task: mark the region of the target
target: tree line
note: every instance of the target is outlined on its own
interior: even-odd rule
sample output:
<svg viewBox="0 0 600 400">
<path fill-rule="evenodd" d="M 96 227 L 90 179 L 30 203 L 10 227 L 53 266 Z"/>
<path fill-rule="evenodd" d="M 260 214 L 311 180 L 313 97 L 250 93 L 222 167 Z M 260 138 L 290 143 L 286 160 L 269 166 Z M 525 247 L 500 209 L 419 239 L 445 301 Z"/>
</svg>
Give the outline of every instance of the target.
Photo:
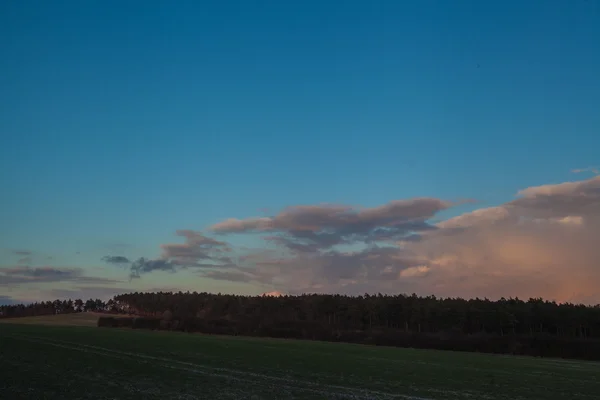
<svg viewBox="0 0 600 400">
<path fill-rule="evenodd" d="M 130 322 L 103 320 L 101 326 L 128 326 L 145 329 L 161 329 L 222 334 L 280 337 L 351 342 L 369 344 L 562 357 L 600 359 L 600 305 L 560 304 L 535 297 L 526 301 L 514 298 L 497 300 L 424 297 L 413 295 L 380 295 L 346 296 L 342 295 L 260 296 L 245 296 L 188 292 L 162 292 L 150 293 L 136 292 L 115 296 L 106 303 L 96 300 L 67 302 L 55 301 L 26 306 L 21 305 L 0 307 L 4 316 L 37 315 L 44 313 L 71 312 L 87 310 L 134 314 L 145 318 Z"/>
<path fill-rule="evenodd" d="M 90 299 L 86 301 L 79 299 L 74 300 L 70 299 L 66 300 L 57 300 L 51 301 L 46 301 L 27 304 L 5 305 L 0 305 L 0 318 L 9 318 L 33 316 L 37 316 L 72 313 L 88 311 L 103 311 L 114 310 L 112 299 L 107 302 L 97 299 Z"/>
</svg>

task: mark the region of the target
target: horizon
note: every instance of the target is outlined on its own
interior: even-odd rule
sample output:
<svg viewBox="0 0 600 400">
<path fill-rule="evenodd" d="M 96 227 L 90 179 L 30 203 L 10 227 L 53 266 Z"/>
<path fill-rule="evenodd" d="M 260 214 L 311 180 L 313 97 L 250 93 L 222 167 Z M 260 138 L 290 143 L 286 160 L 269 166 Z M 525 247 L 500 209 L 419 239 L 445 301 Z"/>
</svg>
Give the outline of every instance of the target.
<svg viewBox="0 0 600 400">
<path fill-rule="evenodd" d="M 468 2 L 454 4 L 431 1 L 419 2 L 305 2 L 295 5 L 266 0 L 254 5 L 232 0 L 215 4 L 147 4 L 143 9 L 119 3 L 37 3 L 35 7 L 16 2 L 0 4 L 0 49 L 7 60 L 0 65 L 0 130 L 5 144 L 0 151 L 0 305 L 72 298 L 107 300 L 117 294 L 141 291 L 190 291 L 244 295 L 317 293 L 350 295 L 415 293 L 421 296 L 473 298 L 540 298 L 561 303 L 600 304 L 600 245 L 600 121 L 600 3 L 596 1 Z"/>
<path fill-rule="evenodd" d="M 287 294 L 276 291 L 259 294 L 244 295 L 235 293 L 221 293 L 181 291 L 184 294 L 206 294 L 210 296 L 235 296 L 252 298 L 253 297 L 299 297 L 322 296 L 339 296 L 353 298 L 377 297 L 380 295 L 384 297 L 395 297 L 397 296 L 410 297 L 417 294 L 413 293 L 391 293 L 387 294 L 377 293 L 351 294 L 327 293 L 313 293 Z M 466 298 L 458 297 L 454 296 L 450 297 L 441 297 L 432 294 L 428 295 L 418 295 L 416 296 L 423 299 L 432 297 L 439 301 L 449 300 L 480 301 L 495 303 L 502 301 L 517 301 L 525 303 L 532 301 L 541 301 L 545 303 L 554 303 L 559 306 L 583 306 L 589 308 L 599 308 L 600 304 L 588 304 L 572 302 L 558 302 L 551 300 L 540 298 L 530 298 L 526 299 L 515 297 L 493 299 L 476 297 Z M 49 299 L 38 300 L 31 302 L 24 303 L 12 302 L 0 303 L 0 307 L 25 306 L 56 301 L 61 301 L 63 302 L 81 300 L 85 302 L 91 300 L 100 300 L 105 303 L 118 297 L 134 294 L 135 292 L 122 292 L 103 299 L 85 298 L 71 298 Z M 153 293 L 168 293 L 177 294 L 180 292 L 169 291 L 158 291 L 156 292 L 136 292 L 142 294 Z M 96 311 L 84 311 L 87 312 L 100 312 Z M 100 310 L 101 313 L 107 310 Z"/>
</svg>

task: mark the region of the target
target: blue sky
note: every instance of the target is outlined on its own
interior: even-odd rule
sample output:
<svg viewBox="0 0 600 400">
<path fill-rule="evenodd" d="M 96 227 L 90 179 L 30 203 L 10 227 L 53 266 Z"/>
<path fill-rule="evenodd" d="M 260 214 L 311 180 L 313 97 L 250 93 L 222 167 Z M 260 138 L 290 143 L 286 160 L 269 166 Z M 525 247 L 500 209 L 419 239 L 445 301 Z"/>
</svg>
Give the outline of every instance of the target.
<svg viewBox="0 0 600 400">
<path fill-rule="evenodd" d="M 536 1 L 298 2 L 273 1 L 169 2 L 3 2 L 0 6 L 0 133 L 3 139 L 0 148 L 0 266 L 15 269 L 19 249 L 33 253 L 30 262 L 21 261 L 21 267 L 83 268 L 88 274 L 120 279 L 128 274 L 99 260 L 104 255 L 160 257 L 162 244 L 179 242 L 174 233 L 181 228 L 202 231 L 226 219 L 273 215 L 287 206 L 328 203 L 375 207 L 396 200 L 423 196 L 448 200 L 475 199 L 477 203 L 441 210 L 437 219 L 452 217 L 469 210 L 510 202 L 521 188 L 584 179 L 570 174 L 572 169 L 598 165 L 600 142 L 600 3 L 594 0 Z M 259 292 L 263 286 L 197 277 L 187 269 L 177 274 L 154 272 L 138 280 L 123 283 L 123 287 L 196 287 L 200 290 Z M 261 247 L 262 239 L 242 234 L 227 238 L 238 246 Z M 34 283 L 9 288 L 15 296 L 38 296 Z M 43 290 L 74 284 L 51 281 Z"/>
</svg>

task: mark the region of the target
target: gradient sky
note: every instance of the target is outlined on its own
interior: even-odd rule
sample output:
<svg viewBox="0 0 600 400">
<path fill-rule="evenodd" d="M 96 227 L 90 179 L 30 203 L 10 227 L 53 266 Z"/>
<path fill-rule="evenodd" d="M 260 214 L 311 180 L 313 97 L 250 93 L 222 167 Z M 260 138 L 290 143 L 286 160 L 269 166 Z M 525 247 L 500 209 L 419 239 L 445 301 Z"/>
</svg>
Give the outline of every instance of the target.
<svg viewBox="0 0 600 400">
<path fill-rule="evenodd" d="M 600 161 L 600 4 L 599 0 L 481 1 L 423 1 L 222 1 L 216 2 L 4 1 L 0 7 L 0 303 L 60 297 L 101 297 L 134 290 L 189 290 L 254 294 L 275 290 L 287 293 L 310 291 L 358 293 L 383 291 L 460 296 L 541 296 L 562 301 L 600 302 L 600 255 L 594 240 L 600 233 Z M 112 263 L 117 255 L 132 261 L 146 256 L 146 264 Z"/>
</svg>

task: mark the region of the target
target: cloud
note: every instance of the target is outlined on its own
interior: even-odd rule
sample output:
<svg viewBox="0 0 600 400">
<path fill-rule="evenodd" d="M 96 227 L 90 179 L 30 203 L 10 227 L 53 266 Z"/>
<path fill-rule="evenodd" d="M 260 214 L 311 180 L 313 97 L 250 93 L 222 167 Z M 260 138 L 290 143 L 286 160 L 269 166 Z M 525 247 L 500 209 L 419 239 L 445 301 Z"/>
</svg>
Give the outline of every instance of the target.
<svg viewBox="0 0 600 400">
<path fill-rule="evenodd" d="M 412 277 L 423 276 L 427 274 L 431 269 L 431 268 L 425 265 L 420 265 L 422 266 L 416 266 L 408 268 L 404 270 L 400 271 L 400 277 Z"/>
<path fill-rule="evenodd" d="M 513 215 L 518 215 L 527 218 L 543 218 L 576 216 L 584 214 L 590 215 L 597 211 L 600 200 L 600 175 L 590 179 L 582 181 L 543 185 L 528 188 L 518 191 L 518 198 L 506 204 L 510 208 Z"/>
<path fill-rule="evenodd" d="M 583 217 L 579 216 L 566 216 L 564 217 L 558 217 L 550 218 L 542 219 L 544 218 L 538 219 L 533 219 L 533 222 L 544 224 L 542 223 L 549 224 L 559 224 L 567 226 L 579 226 L 583 224 Z"/>
<path fill-rule="evenodd" d="M 27 265 L 32 263 L 32 258 L 30 257 L 23 257 L 19 259 L 18 258 L 17 264 L 23 265 Z"/>
<path fill-rule="evenodd" d="M 396 281 L 401 274 L 411 274 L 404 271 L 418 265 L 421 260 L 412 259 L 409 255 L 403 253 L 398 247 L 370 245 L 363 249 L 352 251 L 331 250 L 323 252 L 297 254 L 293 253 L 279 255 L 275 252 L 267 250 L 263 253 L 257 252 L 250 257 L 240 257 L 240 264 L 236 267 L 226 270 L 206 270 L 200 272 L 203 277 L 220 280 L 227 280 L 237 282 L 251 282 L 283 289 L 289 293 L 320 292 L 332 291 L 341 293 L 354 294 L 353 287 L 368 283 L 380 289 L 387 286 L 391 291 L 390 283 Z"/>
<path fill-rule="evenodd" d="M 239 265 L 228 271 L 204 271 L 204 277 L 265 284 L 287 293 L 316 292 L 333 292 L 358 294 L 364 291 L 388 293 L 409 292 L 447 296 L 499 298 L 513 296 L 526 298 L 539 296 L 560 301 L 600 302 L 597 286 L 600 282 L 600 247 L 597 242 L 600 235 L 600 175 L 591 179 L 535 186 L 519 190 L 514 199 L 496 206 L 478 209 L 432 224 L 437 213 L 452 206 L 450 202 L 437 199 L 418 199 L 394 201 L 380 207 L 364 208 L 334 205 L 296 206 L 287 208 L 272 217 L 230 219 L 213 225 L 210 229 L 217 234 L 262 234 L 266 242 L 278 249 L 257 250 L 239 258 Z"/>
<path fill-rule="evenodd" d="M 51 267 L 38 267 L 34 268 L 28 267 L 16 267 L 14 268 L 8 268 L 2 269 L 2 273 L 6 275 L 13 276 L 25 276 L 37 278 L 45 278 L 64 277 L 69 276 L 76 275 L 81 271 L 74 269 L 59 269 Z"/>
<path fill-rule="evenodd" d="M 87 276 L 83 274 L 83 269 L 79 268 L 65 268 L 16 266 L 11 268 L 0 268 L 0 285 L 16 285 L 30 283 L 63 282 L 71 282 L 101 284 L 111 284 L 121 282 L 111 279 Z"/>
<path fill-rule="evenodd" d="M 162 250 L 161 257 L 154 259 L 150 259 L 142 257 L 132 261 L 123 256 L 105 256 L 101 259 L 110 264 L 121 266 L 127 266 L 130 271 L 130 278 L 139 278 L 144 274 L 150 273 L 154 271 L 160 271 L 175 272 L 183 268 L 197 268 L 201 269 L 214 268 L 226 268 L 234 265 L 233 260 L 227 254 L 232 251 L 231 247 L 225 242 L 206 236 L 199 232 L 190 230 L 178 230 L 175 234 L 185 238 L 185 242 L 181 244 L 175 243 L 164 244 L 160 246 Z"/>
<path fill-rule="evenodd" d="M 290 206 L 271 216 L 224 220 L 208 228 L 215 237 L 191 230 L 180 230 L 175 233 L 184 239 L 183 243 L 161 244 L 161 255 L 154 259 L 140 258 L 132 262 L 123 256 L 107 256 L 102 259 L 111 264 L 128 266 L 132 278 L 157 271 L 175 272 L 192 267 L 197 276 L 217 280 L 259 285 L 268 290 L 293 294 L 319 292 L 351 294 L 374 293 L 416 293 L 427 295 L 494 298 L 516 296 L 523 298 L 540 297 L 562 301 L 600 302 L 600 296 L 596 289 L 600 281 L 600 247 L 597 243 L 600 236 L 600 175 L 590 179 L 534 186 L 517 191 L 514 198 L 502 204 L 476 209 L 442 220 L 438 214 L 457 204 L 440 199 L 428 198 L 397 200 L 372 208 L 328 204 Z M 265 246 L 256 248 L 235 248 L 221 238 L 233 235 L 261 235 Z M 16 276 L 1 274 L 0 279 L 33 279 L 33 272 Z M 41 274 L 36 279 L 69 279 L 67 275 Z"/>
<path fill-rule="evenodd" d="M 320 270 L 324 277 L 349 276 L 360 273 L 379 277 L 409 267 L 384 255 L 392 249 L 379 248 L 375 243 L 383 242 L 392 243 L 401 238 L 408 241 L 418 240 L 418 233 L 437 228 L 426 221 L 438 212 L 451 206 L 450 202 L 429 198 L 418 198 L 392 202 L 378 207 L 364 208 L 336 205 L 299 206 L 286 208 L 274 217 L 254 218 L 243 220 L 227 220 L 211 227 L 212 232 L 220 234 L 266 232 L 265 241 L 285 249 L 279 260 L 273 259 L 273 253 L 267 255 L 268 249 L 244 255 L 242 249 L 234 250 L 228 243 L 192 230 L 178 230 L 175 234 L 186 239 L 184 243 L 171 243 L 161 245 L 162 254 L 156 259 L 140 258 L 130 263 L 128 258 L 117 256 L 106 256 L 102 259 L 110 264 L 129 265 L 130 278 L 138 278 L 145 274 L 155 271 L 175 272 L 182 268 L 198 268 L 198 275 L 211 279 L 244 282 L 272 283 L 278 281 L 277 272 L 282 269 L 291 270 L 298 269 L 297 264 L 310 265 L 310 269 Z M 362 258 L 367 256 L 366 251 L 340 252 L 337 246 L 358 244 L 370 246 L 368 253 L 389 262 L 388 268 L 382 275 L 364 271 L 366 265 Z M 315 283 L 305 279 L 307 285 Z"/>
<path fill-rule="evenodd" d="M 32 252 L 28 250 L 15 250 L 14 249 L 13 254 L 21 256 L 28 256 L 32 255 Z"/>
<path fill-rule="evenodd" d="M 107 263 L 117 265 L 130 264 L 131 262 L 127 257 L 121 256 L 106 256 L 102 257 L 102 261 L 104 261 Z"/>
<path fill-rule="evenodd" d="M 153 259 L 146 259 L 142 257 L 138 259 L 131 264 L 131 277 L 135 277 L 139 278 L 141 274 L 148 273 L 154 271 L 164 271 L 175 272 L 175 265 L 171 262 L 167 260 L 161 259 L 151 260 Z"/>
<path fill-rule="evenodd" d="M 232 233 L 243 234 L 264 233 L 263 239 L 269 244 L 274 245 L 282 251 L 265 250 L 239 257 L 237 266 L 228 271 L 205 271 L 202 275 L 208 278 L 241 282 L 253 282 L 285 288 L 287 292 L 322 291 L 332 288 L 351 293 L 351 286 L 375 281 L 382 286 L 387 286 L 389 281 L 397 280 L 401 272 L 421 262 L 402 252 L 394 243 L 400 240 L 408 242 L 420 240 L 421 234 L 438 229 L 427 221 L 451 206 L 451 202 L 430 198 L 417 198 L 405 200 L 396 200 L 377 207 L 365 208 L 342 205 L 308 205 L 289 207 L 272 217 L 250 218 L 242 220 L 230 219 L 211 226 L 212 231 L 223 235 Z"/>
<path fill-rule="evenodd" d="M 476 225 L 494 223 L 506 219 L 509 215 L 509 211 L 504 207 L 491 207 L 487 208 L 483 208 L 448 219 L 437 224 L 437 227 L 444 229 L 461 228 L 465 228 Z"/>
<path fill-rule="evenodd" d="M 234 271 L 228 271 L 210 270 L 205 271 L 200 272 L 204 277 L 217 280 L 223 280 L 235 282 L 250 282 L 256 280 L 256 276 L 252 273 L 248 271 L 240 271 L 242 270 Z"/>
<path fill-rule="evenodd" d="M 452 203 L 432 198 L 417 198 L 406 200 L 397 200 L 377 207 L 367 208 L 359 208 L 341 205 L 308 205 L 288 207 L 273 217 L 250 218 L 242 220 L 231 219 L 212 225 L 211 230 L 219 234 L 238 233 L 270 233 L 265 238 L 274 243 L 285 247 L 295 253 L 308 253 L 329 250 L 335 246 L 357 243 L 369 243 L 379 241 L 394 241 L 418 232 L 434 229 L 434 227 L 426 222 L 438 212 L 449 208 Z"/>
<path fill-rule="evenodd" d="M 589 301 L 594 296 L 596 302 L 600 302 L 596 288 L 600 281 L 600 267 L 597 263 L 600 253 L 597 238 L 600 234 L 600 176 L 588 180 L 530 187 L 519 191 L 516 199 L 494 208 L 474 211 L 438 224 L 439 230 L 427 234 L 426 239 L 408 245 L 404 248 L 419 258 L 430 268 L 429 277 L 422 282 L 422 288 L 442 294 L 485 297 L 516 296 L 527 298 L 540 296 L 561 301 Z"/>
<path fill-rule="evenodd" d="M 589 167 L 585 168 L 575 169 L 571 170 L 572 173 L 581 173 L 590 172 L 596 175 L 600 175 L 600 167 Z"/>
<path fill-rule="evenodd" d="M 186 266 L 202 265 L 206 261 L 220 263 L 230 263 L 233 261 L 224 254 L 231 251 L 230 246 L 225 242 L 214 239 L 204 235 L 202 233 L 190 230 L 178 230 L 175 234 L 185 238 L 185 243 L 181 244 L 166 244 L 160 245 L 163 251 L 162 258 L 170 261 L 175 264 Z"/>
</svg>

